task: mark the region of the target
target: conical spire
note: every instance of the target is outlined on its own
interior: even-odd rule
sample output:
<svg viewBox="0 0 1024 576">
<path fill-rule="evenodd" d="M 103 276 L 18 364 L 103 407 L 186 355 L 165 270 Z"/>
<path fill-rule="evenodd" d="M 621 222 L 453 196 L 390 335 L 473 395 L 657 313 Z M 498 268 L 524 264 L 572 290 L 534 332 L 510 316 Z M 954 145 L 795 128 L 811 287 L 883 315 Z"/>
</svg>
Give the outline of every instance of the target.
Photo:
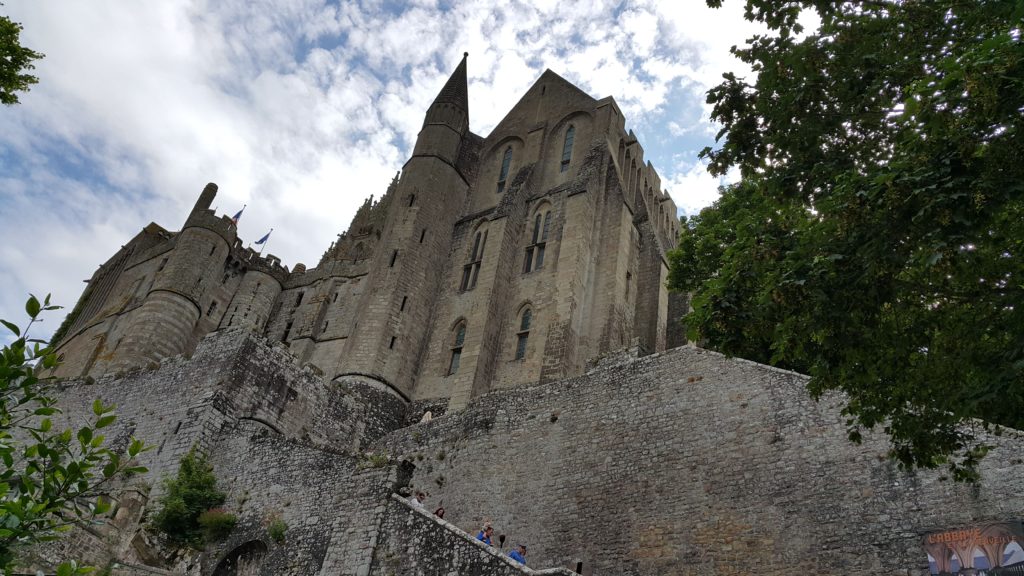
<svg viewBox="0 0 1024 576">
<path fill-rule="evenodd" d="M 434 103 L 438 104 L 442 103 L 455 105 L 460 107 L 464 110 L 468 110 L 467 69 L 467 64 L 468 52 L 465 52 L 463 58 L 435 99 Z"/>
<path fill-rule="evenodd" d="M 457 129 L 460 133 L 468 128 L 468 97 L 467 64 L 468 52 L 465 52 L 462 60 L 440 91 L 428 110 L 424 124 L 445 124 Z"/>
</svg>

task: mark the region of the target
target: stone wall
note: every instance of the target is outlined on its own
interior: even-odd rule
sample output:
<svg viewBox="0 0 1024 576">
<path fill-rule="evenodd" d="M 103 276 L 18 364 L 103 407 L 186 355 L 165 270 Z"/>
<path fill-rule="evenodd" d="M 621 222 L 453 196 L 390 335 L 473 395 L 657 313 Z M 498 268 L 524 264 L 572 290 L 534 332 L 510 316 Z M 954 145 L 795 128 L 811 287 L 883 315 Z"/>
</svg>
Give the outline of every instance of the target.
<svg viewBox="0 0 1024 576">
<path fill-rule="evenodd" d="M 533 563 L 572 567 L 583 561 L 584 573 L 664 575 L 673 574 L 926 574 L 927 562 L 920 540 L 925 533 L 982 521 L 1013 520 L 1024 516 L 1024 437 L 1016 432 L 988 440 L 994 447 L 982 466 L 982 483 L 974 487 L 941 480 L 939 472 L 902 473 L 886 458 L 886 439 L 870 434 L 861 446 L 849 443 L 835 396 L 815 403 L 804 389 L 805 377 L 689 346 L 596 369 L 583 376 L 516 391 L 490 393 L 458 412 L 393 433 L 374 446 L 415 463 L 412 486 L 429 492 L 428 509 L 443 501 L 451 521 L 469 532 L 491 518 L 497 531 L 529 546 Z"/>
<path fill-rule="evenodd" d="M 203 574 L 210 574 L 239 548 L 258 541 L 265 552 L 259 560 L 257 574 L 268 576 L 303 576 L 317 574 L 334 542 L 334 531 L 340 519 L 346 520 L 341 530 L 349 529 L 348 521 L 356 521 L 361 513 L 374 511 L 390 487 L 391 470 L 387 468 L 361 470 L 357 459 L 289 440 L 252 422 L 242 421 L 224 432 L 211 452 L 211 459 L 221 487 L 229 496 L 224 508 L 238 516 L 239 524 L 229 539 L 208 549 L 204 557 Z M 283 540 L 279 542 L 269 536 L 268 528 L 277 519 L 288 525 Z M 334 549 L 333 554 L 353 551 Z"/>
</svg>

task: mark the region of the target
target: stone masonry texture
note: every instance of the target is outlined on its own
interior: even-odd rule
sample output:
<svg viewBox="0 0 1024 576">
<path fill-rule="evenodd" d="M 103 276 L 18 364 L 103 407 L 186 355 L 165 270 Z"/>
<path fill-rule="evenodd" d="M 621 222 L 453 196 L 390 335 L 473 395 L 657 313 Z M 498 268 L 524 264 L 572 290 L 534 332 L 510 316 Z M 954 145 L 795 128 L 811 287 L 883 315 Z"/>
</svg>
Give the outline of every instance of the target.
<svg viewBox="0 0 1024 576">
<path fill-rule="evenodd" d="M 929 568 L 921 541 L 928 533 L 1019 519 L 1024 515 L 1024 437 L 1017 430 L 985 439 L 992 447 L 976 485 L 955 484 L 930 471 L 906 473 L 890 462 L 885 437 L 868 433 L 861 445 L 849 443 L 839 397 L 810 398 L 805 377 L 689 346 L 680 319 L 690 306 L 686 296 L 666 292 L 666 252 L 677 238 L 676 208 L 612 97 L 597 100 L 547 70 L 487 137 L 471 133 L 465 57 L 427 110 L 412 156 L 378 200 L 370 198 L 313 267 L 245 249 L 233 221 L 210 210 L 218 188 L 208 183 L 178 232 L 150 223 L 96 271 L 56 342 L 64 363 L 56 370 L 64 424 L 81 422 L 96 398 L 117 405 L 118 420 L 105 438 L 117 450 L 137 436 L 153 447 L 138 458 L 150 470 L 110 488 L 118 508 L 108 523 L 80 528 L 25 557 L 25 568 L 46 570 L 69 556 L 112 567 L 111 574 L 347 576 L 571 574 L 666 576 L 670 575 L 813 574 L 924 576 Z M 176 548 L 148 525 L 169 478 L 190 449 L 207 455 L 238 524 L 226 539 L 193 551 Z M 472 537 L 488 520 L 506 540 L 503 550 L 485 546 Z M 517 543 L 528 545 L 528 568 L 507 560 L 503 554 Z M 426 511 L 413 508 L 406 499 L 412 491 L 427 491 Z M 287 525 L 282 539 L 271 536 L 271 525 Z M 443 503 L 444 521 L 429 513 Z"/>
</svg>

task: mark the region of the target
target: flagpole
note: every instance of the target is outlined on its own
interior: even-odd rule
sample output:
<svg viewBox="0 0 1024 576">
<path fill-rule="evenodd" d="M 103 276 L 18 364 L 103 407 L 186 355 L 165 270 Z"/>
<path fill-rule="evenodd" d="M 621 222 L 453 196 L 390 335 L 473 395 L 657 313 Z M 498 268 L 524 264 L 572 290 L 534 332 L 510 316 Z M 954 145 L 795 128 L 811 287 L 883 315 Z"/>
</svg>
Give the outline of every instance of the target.
<svg viewBox="0 0 1024 576">
<path fill-rule="evenodd" d="M 273 229 L 274 228 L 271 228 L 267 235 L 267 241 L 262 244 L 259 251 L 258 252 L 258 256 L 262 256 L 262 252 L 266 247 L 266 245 L 269 244 L 269 238 L 272 233 Z"/>
</svg>

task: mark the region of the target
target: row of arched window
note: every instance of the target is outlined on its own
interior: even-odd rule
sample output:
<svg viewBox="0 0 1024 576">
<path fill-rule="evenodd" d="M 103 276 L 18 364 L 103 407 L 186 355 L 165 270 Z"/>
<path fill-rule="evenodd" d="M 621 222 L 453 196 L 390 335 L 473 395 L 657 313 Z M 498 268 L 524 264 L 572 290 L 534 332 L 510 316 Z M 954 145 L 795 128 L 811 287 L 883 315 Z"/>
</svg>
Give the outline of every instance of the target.
<svg viewBox="0 0 1024 576">
<path fill-rule="evenodd" d="M 566 172 L 571 164 L 574 143 L 575 129 L 573 125 L 569 125 L 566 130 L 563 141 L 563 146 L 560 163 L 560 172 Z M 513 151 L 511 146 L 507 146 L 502 156 L 501 165 L 498 178 L 496 192 L 500 194 L 505 190 L 510 169 Z"/>
<path fill-rule="evenodd" d="M 533 220 L 529 242 L 525 249 L 525 253 L 522 270 L 524 274 L 542 269 L 545 261 L 546 244 L 548 239 L 551 226 L 551 213 L 550 206 L 546 203 L 537 210 Z M 460 292 L 470 290 L 476 286 L 487 243 L 488 233 L 486 229 L 476 231 L 468 260 L 464 265 L 459 288 Z"/>
<path fill-rule="evenodd" d="M 525 358 L 532 322 L 532 309 L 527 305 L 520 314 L 518 328 L 516 335 L 516 343 L 514 360 L 521 360 Z M 460 321 L 453 329 L 449 363 L 447 372 L 449 376 L 458 372 L 466 336 L 466 321 Z"/>
</svg>

